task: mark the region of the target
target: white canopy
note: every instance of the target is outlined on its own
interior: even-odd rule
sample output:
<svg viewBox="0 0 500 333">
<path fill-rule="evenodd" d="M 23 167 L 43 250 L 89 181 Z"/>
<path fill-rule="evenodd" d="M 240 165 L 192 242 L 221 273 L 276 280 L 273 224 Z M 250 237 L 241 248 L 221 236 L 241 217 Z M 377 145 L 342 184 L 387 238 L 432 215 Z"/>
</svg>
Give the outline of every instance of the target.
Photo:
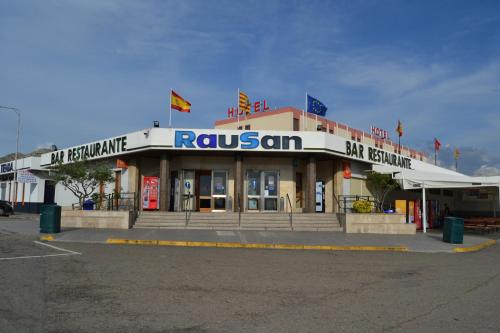
<svg viewBox="0 0 500 333">
<path fill-rule="evenodd" d="M 469 176 L 456 172 L 442 168 L 436 167 L 435 172 L 425 171 L 408 170 L 378 165 L 373 165 L 373 171 L 384 173 L 392 174 L 393 178 L 398 181 L 398 182 L 403 189 L 409 189 L 422 188 L 424 183 L 425 188 L 466 188 L 489 187 L 500 187 L 500 176 L 490 177 L 475 177 Z"/>
<path fill-rule="evenodd" d="M 371 170 L 381 173 L 391 174 L 393 178 L 398 182 L 403 189 L 409 189 L 422 188 L 422 201 L 426 203 L 426 193 L 425 189 L 430 188 L 466 188 L 489 187 L 498 187 L 500 192 L 500 176 L 488 177 L 473 177 L 432 165 L 432 171 L 412 170 L 401 169 L 397 168 L 379 165 L 373 165 Z M 426 232 L 427 223 L 426 206 L 424 203 L 423 207 L 423 231 Z"/>
</svg>

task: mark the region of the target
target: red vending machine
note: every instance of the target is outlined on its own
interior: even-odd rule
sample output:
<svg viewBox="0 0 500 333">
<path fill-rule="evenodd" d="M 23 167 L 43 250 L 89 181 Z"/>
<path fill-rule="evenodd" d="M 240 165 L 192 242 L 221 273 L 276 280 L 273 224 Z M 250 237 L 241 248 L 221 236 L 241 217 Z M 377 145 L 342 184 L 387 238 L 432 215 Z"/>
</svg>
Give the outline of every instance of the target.
<svg viewBox="0 0 500 333">
<path fill-rule="evenodd" d="M 143 176 L 143 185 L 141 199 L 142 197 L 142 206 L 143 210 L 154 210 L 158 209 L 159 185 L 159 177 L 153 176 Z"/>
<path fill-rule="evenodd" d="M 416 225 L 416 229 L 418 230 L 422 230 L 423 229 L 422 222 L 422 218 L 420 205 L 421 201 L 419 200 L 415 200 L 414 203 L 414 221 Z"/>
</svg>

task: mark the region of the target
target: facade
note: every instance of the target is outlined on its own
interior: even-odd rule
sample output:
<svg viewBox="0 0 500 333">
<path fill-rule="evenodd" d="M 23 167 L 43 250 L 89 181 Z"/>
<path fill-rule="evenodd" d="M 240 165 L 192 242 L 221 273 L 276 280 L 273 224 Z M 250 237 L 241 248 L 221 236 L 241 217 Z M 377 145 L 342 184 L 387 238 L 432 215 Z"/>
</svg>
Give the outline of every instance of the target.
<svg viewBox="0 0 500 333">
<path fill-rule="evenodd" d="M 135 193 L 139 198 L 139 208 L 144 210 L 216 212 L 241 211 L 250 213 L 291 211 L 307 213 L 320 212 L 330 213 L 339 211 L 343 198 L 354 195 L 371 196 L 370 191 L 366 184 L 366 175 L 375 165 L 391 167 L 397 170 L 412 170 L 453 176 L 461 174 L 427 163 L 423 153 L 404 147 L 400 155 L 393 143 L 325 119 L 302 113 L 295 108 L 284 108 L 250 116 L 217 121 L 214 129 L 150 128 L 77 146 L 67 148 L 19 161 L 18 168 L 32 174 L 31 183 L 19 183 L 16 209 L 21 210 L 25 207 L 38 207 L 42 204 L 55 201 L 60 205 L 68 207 L 77 202 L 76 198 L 60 185 L 54 186 L 50 179 L 48 168 L 58 162 L 68 163 L 81 159 L 106 162 L 115 174 L 115 182 L 100 189 L 104 193 Z M 7 168 L 0 175 L 0 198 L 6 199 L 14 195 L 11 169 Z M 411 199 L 415 195 L 411 190 L 397 195 Z"/>
</svg>

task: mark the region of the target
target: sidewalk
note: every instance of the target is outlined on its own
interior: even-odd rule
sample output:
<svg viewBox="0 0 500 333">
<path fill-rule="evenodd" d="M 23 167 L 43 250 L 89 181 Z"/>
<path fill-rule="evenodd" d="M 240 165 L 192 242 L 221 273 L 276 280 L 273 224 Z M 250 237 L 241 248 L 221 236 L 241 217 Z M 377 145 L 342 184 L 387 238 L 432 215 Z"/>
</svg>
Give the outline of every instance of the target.
<svg viewBox="0 0 500 333">
<path fill-rule="evenodd" d="M 495 241 L 481 236 L 465 235 L 463 244 L 450 244 L 442 242 L 442 234 L 433 232 L 425 234 L 419 233 L 413 236 L 403 235 L 346 234 L 341 232 L 301 232 L 279 231 L 231 231 L 155 229 L 106 230 L 102 229 L 73 229 L 52 236 L 53 240 L 64 242 L 90 242 L 114 244 L 133 244 L 156 245 L 210 247 L 272 248 L 279 249 L 341 250 L 387 251 L 410 252 L 473 252 L 494 244 Z"/>
<path fill-rule="evenodd" d="M 473 252 L 495 244 L 495 240 L 477 235 L 464 235 L 464 244 L 450 244 L 443 242 L 441 232 L 431 231 L 425 234 L 419 232 L 415 235 L 346 234 L 341 232 L 271 231 L 223 231 L 180 229 L 133 229 L 127 230 L 105 229 L 65 229 L 61 233 L 49 235 L 39 233 L 38 221 L 31 219 L 22 220 L 0 219 L 0 232 L 11 232 L 32 235 L 39 235 L 42 240 L 46 240 L 62 242 L 75 242 L 113 244 L 134 244 L 205 247 L 265 248 L 284 249 L 325 250 L 391 251 L 404 252 L 427 252 L 431 253 L 444 252 Z"/>
</svg>

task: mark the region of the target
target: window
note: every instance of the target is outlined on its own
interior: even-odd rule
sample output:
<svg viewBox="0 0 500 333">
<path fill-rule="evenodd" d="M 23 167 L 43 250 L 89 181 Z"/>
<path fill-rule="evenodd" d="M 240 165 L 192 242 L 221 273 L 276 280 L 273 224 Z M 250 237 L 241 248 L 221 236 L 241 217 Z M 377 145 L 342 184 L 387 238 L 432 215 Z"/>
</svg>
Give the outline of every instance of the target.
<svg viewBox="0 0 500 333">
<path fill-rule="evenodd" d="M 245 126 L 245 130 L 250 130 L 251 126 L 248 124 L 246 125 Z"/>
<path fill-rule="evenodd" d="M 239 127 L 236 129 L 241 130 L 244 128 L 242 126 L 237 126 Z"/>
<path fill-rule="evenodd" d="M 299 131 L 300 129 L 300 120 L 297 118 L 293 118 L 293 131 Z"/>
</svg>

